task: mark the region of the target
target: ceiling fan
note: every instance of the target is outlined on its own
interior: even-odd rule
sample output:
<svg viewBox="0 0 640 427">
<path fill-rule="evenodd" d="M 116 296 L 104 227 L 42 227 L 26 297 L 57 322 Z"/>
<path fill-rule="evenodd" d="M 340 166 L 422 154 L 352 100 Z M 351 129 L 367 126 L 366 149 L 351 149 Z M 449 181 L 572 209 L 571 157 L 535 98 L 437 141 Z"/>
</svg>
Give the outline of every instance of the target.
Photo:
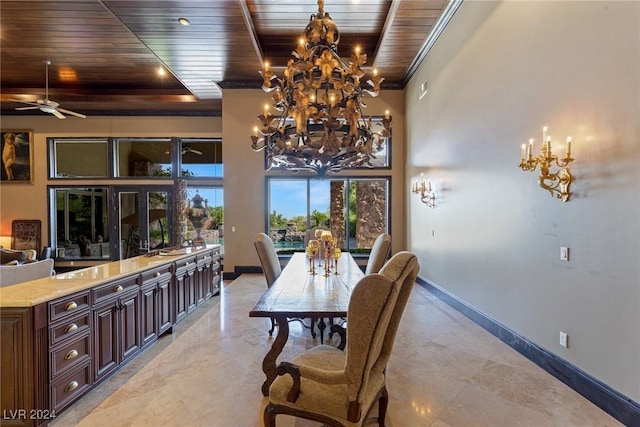
<svg viewBox="0 0 640 427">
<path fill-rule="evenodd" d="M 18 100 L 11 100 L 11 101 L 31 105 L 27 107 L 17 107 L 16 110 L 27 110 L 38 109 L 46 113 L 52 114 L 59 119 L 65 119 L 66 117 L 63 113 L 81 118 L 86 118 L 86 115 L 68 110 L 59 107 L 59 103 L 53 101 L 48 98 L 48 68 L 51 63 L 49 59 L 42 60 L 44 61 L 46 68 L 46 87 L 45 98 L 36 100 L 35 102 Z"/>
<path fill-rule="evenodd" d="M 190 152 L 198 155 L 202 155 L 203 154 L 201 151 L 191 148 L 191 146 L 185 144 L 185 145 L 182 146 L 182 155 L 183 155 Z"/>
</svg>

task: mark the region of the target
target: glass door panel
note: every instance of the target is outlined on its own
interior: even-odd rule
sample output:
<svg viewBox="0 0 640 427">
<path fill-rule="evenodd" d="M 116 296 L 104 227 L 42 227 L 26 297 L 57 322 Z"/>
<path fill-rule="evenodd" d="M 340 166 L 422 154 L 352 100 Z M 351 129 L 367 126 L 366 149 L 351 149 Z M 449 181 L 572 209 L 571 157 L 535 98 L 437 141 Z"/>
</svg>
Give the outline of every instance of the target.
<svg viewBox="0 0 640 427">
<path fill-rule="evenodd" d="M 120 259 L 124 259 L 140 255 L 141 251 L 140 228 L 140 213 L 138 196 L 138 192 L 119 192 L 118 196 L 119 206 L 119 212 L 120 250 Z"/>
<path fill-rule="evenodd" d="M 149 250 L 155 250 L 167 247 L 170 242 L 168 226 L 168 204 L 169 196 L 168 192 L 147 192 L 147 210 L 148 214 L 147 221 L 148 237 L 147 241 Z"/>
<path fill-rule="evenodd" d="M 169 220 L 172 211 L 171 206 L 171 191 L 165 187 L 152 189 L 143 187 L 125 188 L 121 187 L 115 191 L 119 209 L 119 219 L 120 245 L 119 249 L 120 259 L 129 258 L 170 246 L 172 227 Z"/>
</svg>

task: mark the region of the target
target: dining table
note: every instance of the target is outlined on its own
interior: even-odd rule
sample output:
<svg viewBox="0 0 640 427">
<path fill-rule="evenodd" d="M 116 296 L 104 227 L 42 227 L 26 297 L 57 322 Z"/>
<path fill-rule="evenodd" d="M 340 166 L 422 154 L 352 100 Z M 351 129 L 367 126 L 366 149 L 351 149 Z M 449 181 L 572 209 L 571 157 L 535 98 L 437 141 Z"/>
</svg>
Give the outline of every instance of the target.
<svg viewBox="0 0 640 427">
<path fill-rule="evenodd" d="M 310 259 L 305 253 L 299 252 L 293 254 L 276 281 L 265 292 L 249 313 L 249 317 L 262 317 L 274 319 L 278 327 L 278 331 L 270 349 L 263 359 L 262 368 L 266 378 L 262 386 L 262 394 L 268 397 L 270 385 L 277 376 L 277 359 L 289 338 L 288 319 L 318 319 L 318 328 L 322 342 L 326 325 L 324 319 L 346 318 L 352 290 L 364 274 L 350 253 L 342 252 L 337 260 L 337 267 L 327 272 L 325 265 L 327 259 Z M 311 262 L 315 265 L 315 273 L 312 267 Z"/>
</svg>

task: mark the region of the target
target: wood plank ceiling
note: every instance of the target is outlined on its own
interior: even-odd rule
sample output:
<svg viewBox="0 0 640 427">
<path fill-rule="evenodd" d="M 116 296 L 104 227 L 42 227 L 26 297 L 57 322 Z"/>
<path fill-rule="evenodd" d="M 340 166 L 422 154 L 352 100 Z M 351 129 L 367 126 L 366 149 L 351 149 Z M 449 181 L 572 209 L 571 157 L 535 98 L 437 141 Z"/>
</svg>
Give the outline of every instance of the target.
<svg viewBox="0 0 640 427">
<path fill-rule="evenodd" d="M 16 111 L 21 104 L 10 100 L 34 101 L 45 97 L 45 59 L 49 59 L 49 98 L 61 104 L 62 108 L 90 115 L 220 115 L 224 88 L 257 88 L 262 85 L 258 72 L 263 61 L 268 60 L 276 70 L 286 64 L 300 34 L 318 8 L 316 0 L 49 0 L 1 0 L 0 5 L 0 100 L 2 114 L 47 114 L 38 110 Z M 402 88 L 415 70 L 416 59 L 424 52 L 425 42 L 449 0 L 325 0 L 325 11 L 329 13 L 341 32 L 339 55 L 347 57 L 356 44 L 368 55 L 367 65 L 376 68 L 386 78 L 382 88 Z M 178 18 L 188 18 L 190 25 L 180 25 Z M 163 77 L 157 73 L 160 67 L 167 71 Z"/>
</svg>

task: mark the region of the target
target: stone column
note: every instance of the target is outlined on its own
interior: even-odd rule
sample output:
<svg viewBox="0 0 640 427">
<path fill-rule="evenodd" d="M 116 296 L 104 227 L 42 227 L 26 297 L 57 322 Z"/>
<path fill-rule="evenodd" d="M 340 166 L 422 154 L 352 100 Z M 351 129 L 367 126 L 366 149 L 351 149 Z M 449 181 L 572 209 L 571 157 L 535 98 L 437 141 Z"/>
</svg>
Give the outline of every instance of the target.
<svg viewBox="0 0 640 427">
<path fill-rule="evenodd" d="M 356 212 L 357 216 L 356 231 L 356 248 L 371 248 L 375 240 L 379 234 L 386 232 L 386 185 L 384 180 L 360 180 L 356 182 Z"/>
<path fill-rule="evenodd" d="M 345 196 L 345 181 L 341 180 L 336 180 L 330 182 L 330 229 L 333 236 L 337 238 L 339 248 L 345 248 L 345 208 L 344 204 Z"/>
</svg>

